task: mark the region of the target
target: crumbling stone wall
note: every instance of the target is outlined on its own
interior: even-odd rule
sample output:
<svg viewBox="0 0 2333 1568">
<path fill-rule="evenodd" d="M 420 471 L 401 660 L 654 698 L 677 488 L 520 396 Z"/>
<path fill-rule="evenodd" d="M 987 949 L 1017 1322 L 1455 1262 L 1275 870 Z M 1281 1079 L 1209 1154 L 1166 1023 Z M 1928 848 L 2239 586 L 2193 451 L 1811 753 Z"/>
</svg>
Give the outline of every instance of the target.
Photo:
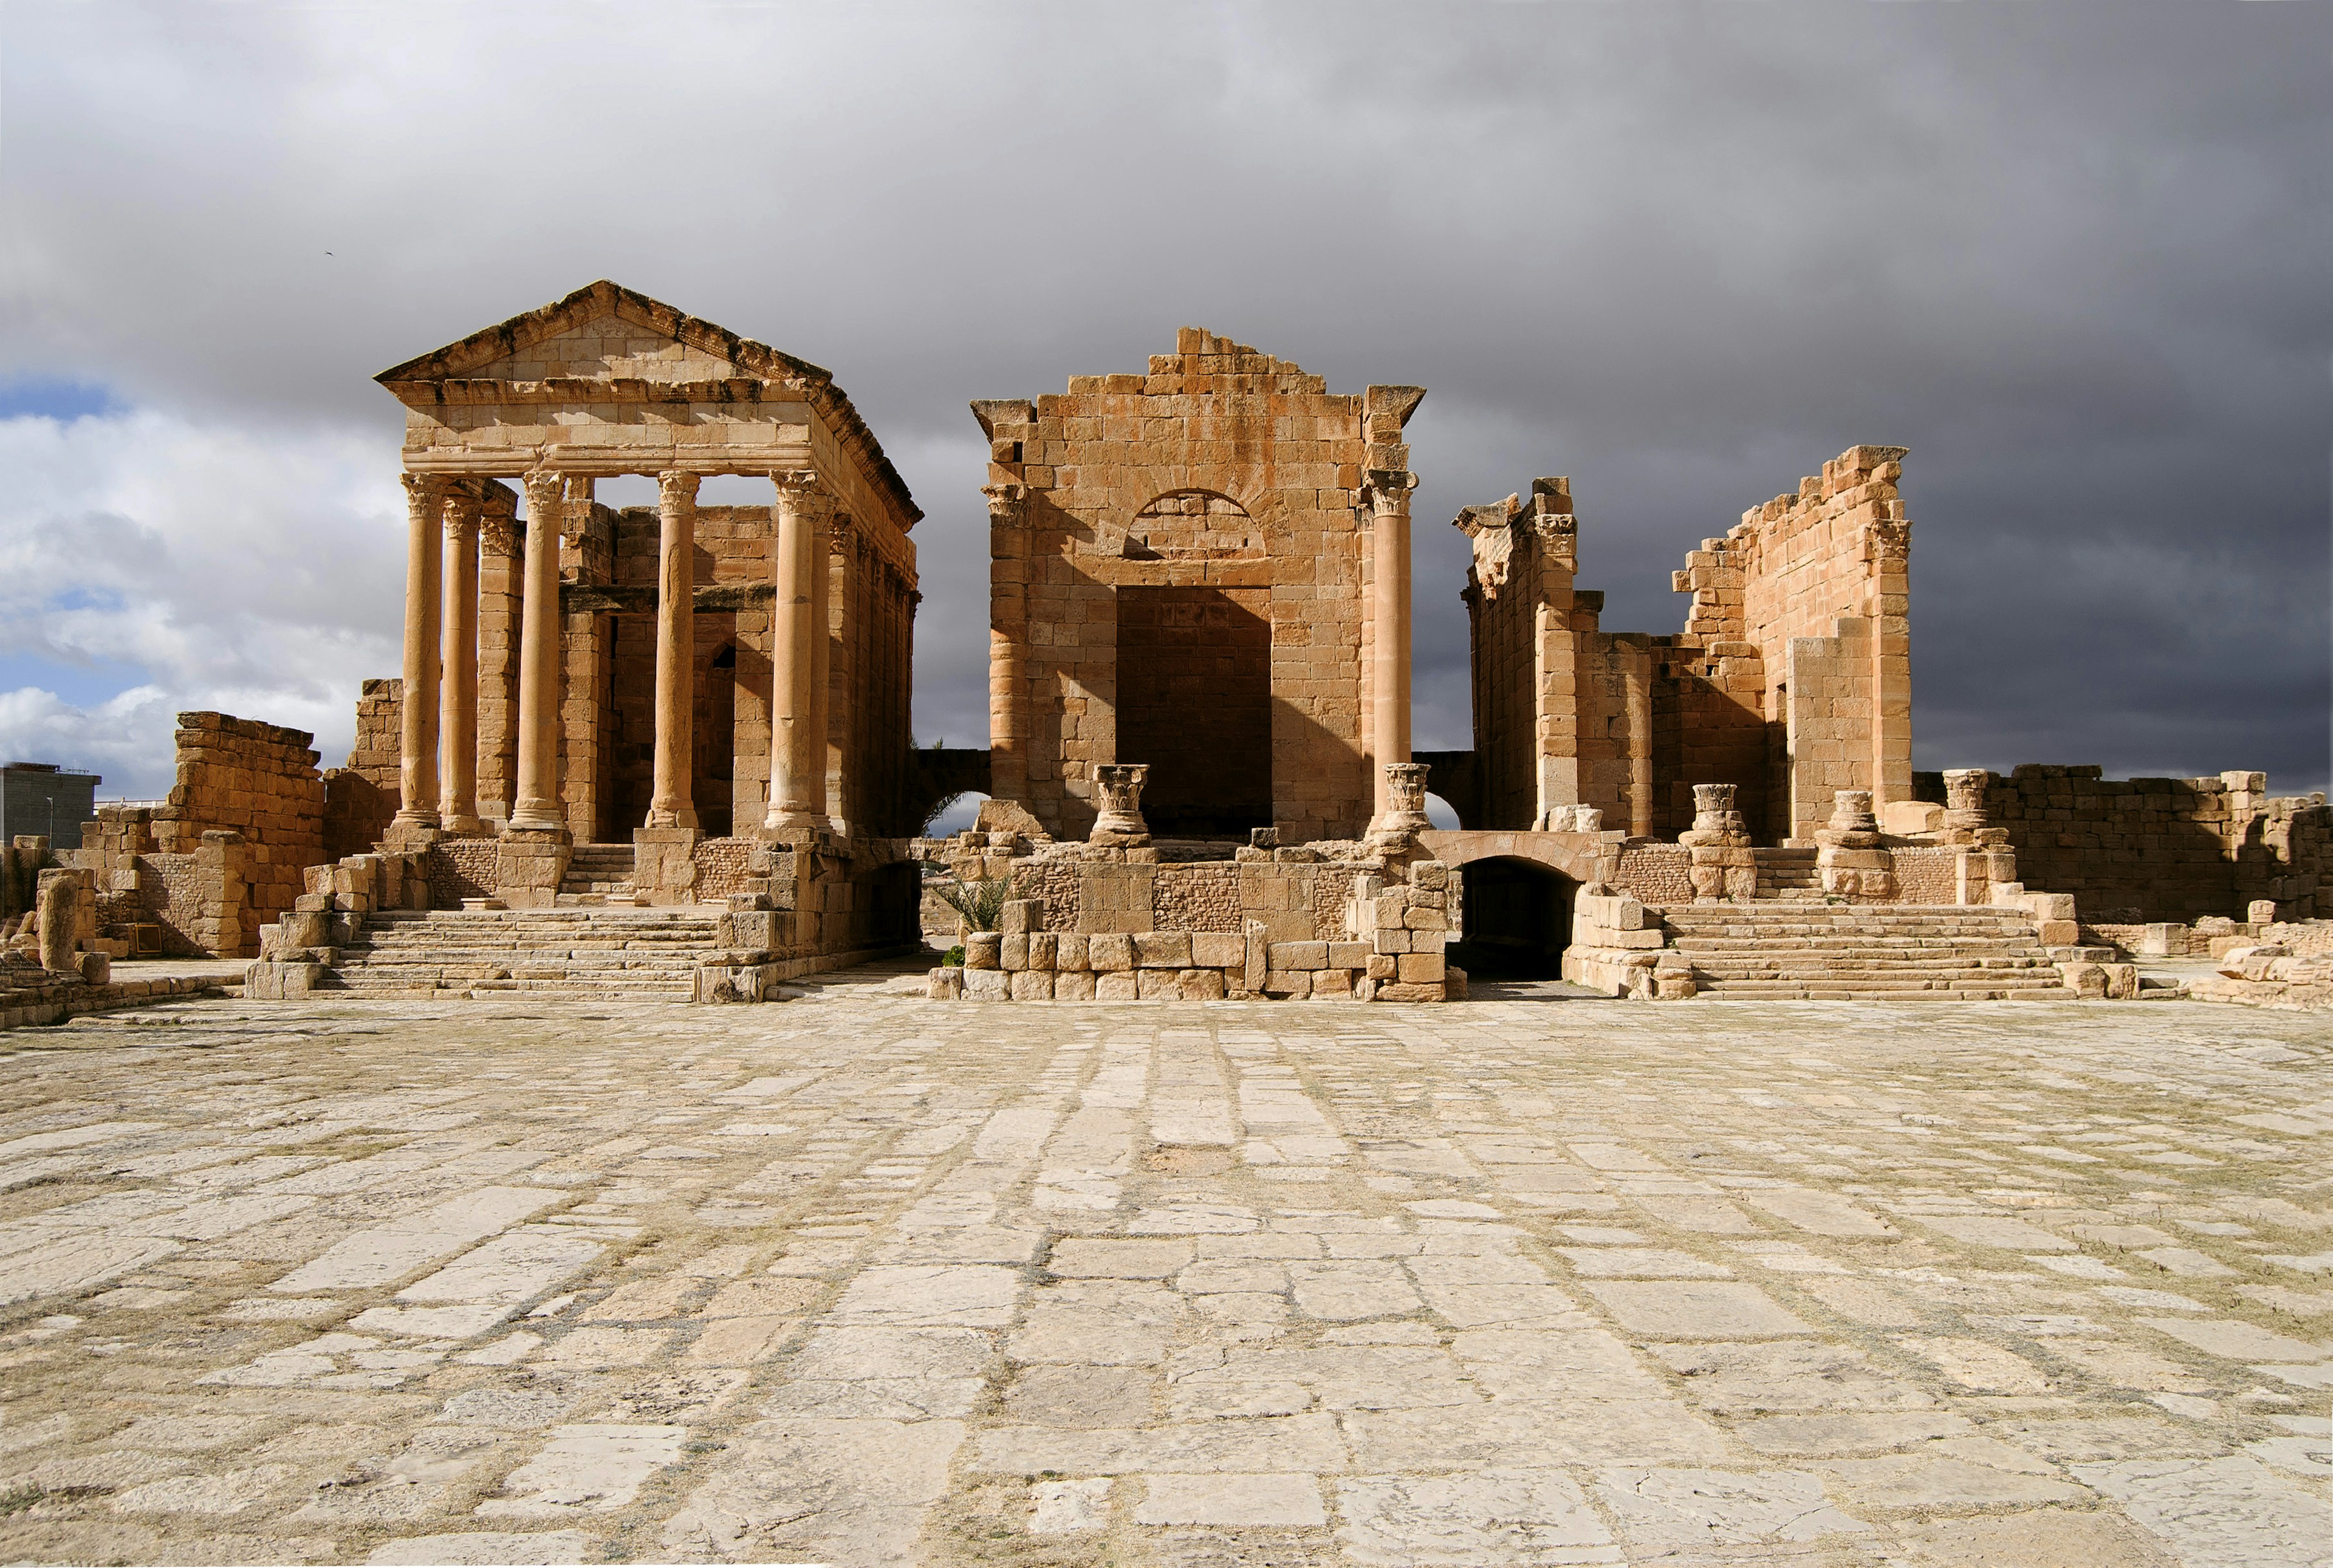
<svg viewBox="0 0 2333 1568">
<path fill-rule="evenodd" d="M 2230 772 L 2214 778 L 2106 780 L 2097 765 L 2023 765 L 1993 782 L 1985 797 L 1990 824 L 2007 832 L 2026 886 L 2074 896 L 2084 918 L 2112 922 L 2186 922 L 2207 915 L 2243 920 L 2253 900 L 2272 900 L 2280 919 L 2305 919 L 2333 906 L 2333 814 L 2321 796 L 2271 798 L 2262 773 Z"/>
<path fill-rule="evenodd" d="M 1052 834 L 1083 839 L 1099 811 L 1092 769 L 1114 762 L 1166 764 L 1150 800 L 1160 813 L 1229 819 L 1254 805 L 1231 797 L 1242 779 L 1268 767 L 1270 822 L 1298 840 L 1359 836 L 1373 813 L 1369 583 L 1373 512 L 1363 494 L 1367 473 L 1408 475 L 1401 427 L 1422 393 L 1391 387 L 1338 396 L 1298 366 L 1195 329 L 1184 329 L 1172 353 L 1151 357 L 1146 374 L 1071 377 L 1066 394 L 974 405 L 991 443 L 992 794 L 1022 803 Z M 1177 590 L 1175 616 L 1198 615 L 1208 602 L 1269 614 L 1268 646 L 1224 720 L 1243 755 L 1218 757 L 1219 776 L 1190 779 L 1190 799 L 1177 799 L 1173 759 L 1134 755 L 1128 746 L 1124 697 L 1141 695 L 1119 659 L 1123 591 Z M 1175 659 L 1217 657 L 1177 644 Z M 1149 634 L 1161 630 L 1159 617 L 1133 617 Z"/>
<path fill-rule="evenodd" d="M 205 949 L 223 957 L 249 957 L 257 951 L 258 927 L 291 906 L 302 891 L 302 871 L 322 859 L 325 789 L 310 733 L 207 711 L 178 714 L 177 777 L 167 804 L 152 813 L 156 851 L 193 854 L 223 880 L 211 905 L 216 923 Z"/>
<path fill-rule="evenodd" d="M 1906 448 L 1858 445 L 1800 481 L 1799 488 L 1750 510 L 1723 538 L 1706 539 L 1673 580 L 1675 590 L 1695 594 L 1685 636 L 1674 646 L 1714 655 L 1721 644 L 1753 647 L 1763 670 L 1764 719 L 1781 725 L 1782 755 L 1770 755 L 1765 828 L 1772 836 L 1808 839 L 1828 819 L 1838 790 L 1867 789 L 1877 803 L 1912 799 L 1908 627 L 1908 523 L 1898 488 Z M 1779 774 L 1788 791 L 1771 788 Z M 1690 671 L 1695 659 L 1673 661 Z"/>
<path fill-rule="evenodd" d="M 325 798 L 323 859 L 335 861 L 367 851 L 384 838 L 398 808 L 402 680 L 389 678 L 364 680 L 357 705 L 354 743 L 345 766 L 324 771 Z"/>
<path fill-rule="evenodd" d="M 1692 826 L 1695 784 L 1730 784 L 1751 830 L 1770 839 L 1808 838 L 1827 819 L 1838 789 L 1869 789 L 1881 802 L 1910 798 L 1907 524 L 1897 491 L 1903 448 L 1857 446 L 1688 555 L 1672 586 L 1693 596 L 1683 634 L 1660 637 L 1601 630 L 1602 593 L 1577 588 L 1578 527 L 1568 478 L 1535 479 L 1530 498 L 1465 508 L 1455 521 L 1474 548 L 1466 591 L 1473 653 L 1476 775 L 1483 829 L 1531 829 L 1566 806 L 1592 805 L 1613 825 L 1637 835 L 1677 833 Z"/>
</svg>

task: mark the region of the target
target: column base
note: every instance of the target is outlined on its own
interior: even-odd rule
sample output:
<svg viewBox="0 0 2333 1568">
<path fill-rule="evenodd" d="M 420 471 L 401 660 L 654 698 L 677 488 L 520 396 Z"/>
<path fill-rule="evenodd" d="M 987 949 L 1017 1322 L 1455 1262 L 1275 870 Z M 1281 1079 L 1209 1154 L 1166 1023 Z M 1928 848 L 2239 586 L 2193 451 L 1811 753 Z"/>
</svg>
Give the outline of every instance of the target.
<svg viewBox="0 0 2333 1568">
<path fill-rule="evenodd" d="M 779 831 L 812 829 L 831 832 L 830 819 L 823 813 L 794 808 L 783 808 L 768 812 L 762 825 L 765 831 Z"/>
<path fill-rule="evenodd" d="M 644 826 L 650 829 L 669 830 L 697 830 L 700 824 L 693 807 L 673 808 L 660 808 L 652 804 L 645 818 Z"/>
<path fill-rule="evenodd" d="M 393 824 L 401 826 L 435 829 L 440 826 L 440 814 L 436 809 L 415 808 L 399 810 L 392 820 Z"/>
<path fill-rule="evenodd" d="M 496 894 L 512 909 L 552 907 L 554 903 L 570 856 L 571 839 L 565 829 L 556 825 L 537 830 L 514 826 L 497 842 Z"/>
<path fill-rule="evenodd" d="M 545 801 L 519 803 L 505 825 L 507 832 L 543 832 L 564 831 L 566 825 L 555 802 Z"/>
<path fill-rule="evenodd" d="M 474 814 L 441 813 L 441 828 L 446 834 L 456 836 L 484 836 L 487 831 L 484 820 Z"/>
</svg>

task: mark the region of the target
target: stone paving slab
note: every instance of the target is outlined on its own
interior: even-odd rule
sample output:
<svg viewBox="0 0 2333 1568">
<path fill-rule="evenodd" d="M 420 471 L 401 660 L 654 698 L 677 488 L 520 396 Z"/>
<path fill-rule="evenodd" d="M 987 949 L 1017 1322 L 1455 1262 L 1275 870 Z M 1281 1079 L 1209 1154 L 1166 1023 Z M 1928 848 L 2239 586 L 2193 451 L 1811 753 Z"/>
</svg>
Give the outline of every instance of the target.
<svg viewBox="0 0 2333 1568">
<path fill-rule="evenodd" d="M 539 1563 L 619 1561 L 1070 1565 L 1654 1563 L 2315 1565 L 2333 1563 L 2333 1018 L 2165 1004 L 2038 1009 L 1983 1005 L 1939 1017 L 1851 1004 L 1728 1003 L 1675 1008 L 1524 999 L 1348 1011 L 1194 1004 L 971 1010 L 866 985 L 826 983 L 782 1007 L 350 1001 L 190 1004 L 9 1036 L 0 1089 L 0 1561 Z"/>
</svg>

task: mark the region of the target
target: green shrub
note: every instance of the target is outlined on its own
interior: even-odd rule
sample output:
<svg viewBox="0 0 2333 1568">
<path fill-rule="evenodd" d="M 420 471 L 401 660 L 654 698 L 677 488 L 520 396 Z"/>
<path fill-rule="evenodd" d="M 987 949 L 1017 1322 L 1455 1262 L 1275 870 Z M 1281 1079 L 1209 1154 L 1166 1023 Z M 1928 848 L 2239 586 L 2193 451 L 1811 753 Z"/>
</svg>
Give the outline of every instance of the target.
<svg viewBox="0 0 2333 1568">
<path fill-rule="evenodd" d="M 999 929 L 1002 906 L 1011 896 L 1010 882 L 1004 879 L 986 879 L 967 882 L 955 879 L 933 884 L 930 890 L 962 917 L 970 930 L 986 932 Z"/>
</svg>

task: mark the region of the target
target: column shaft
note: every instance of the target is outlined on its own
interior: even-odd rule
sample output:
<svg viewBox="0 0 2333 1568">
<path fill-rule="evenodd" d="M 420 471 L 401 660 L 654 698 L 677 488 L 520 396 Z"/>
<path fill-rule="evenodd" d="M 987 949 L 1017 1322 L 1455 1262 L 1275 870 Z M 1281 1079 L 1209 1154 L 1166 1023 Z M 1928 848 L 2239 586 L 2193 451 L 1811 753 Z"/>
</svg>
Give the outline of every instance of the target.
<svg viewBox="0 0 2333 1568">
<path fill-rule="evenodd" d="M 438 701 L 440 529 L 446 486 L 441 478 L 408 473 L 403 478 L 408 497 L 408 559 L 404 624 L 400 727 L 400 806 L 396 821 L 408 826 L 432 827 L 438 825 L 437 765 Z"/>
<path fill-rule="evenodd" d="M 1410 726 L 1411 600 L 1410 522 L 1406 473 L 1373 490 L 1372 676 L 1374 812 L 1380 820 L 1394 809 L 1386 765 L 1411 761 Z"/>
<path fill-rule="evenodd" d="M 771 785 L 765 826 L 824 825 L 825 748 L 821 708 L 815 688 L 824 630 L 815 617 L 823 598 L 818 584 L 823 553 L 814 520 L 808 515 L 815 475 L 788 472 L 773 475 L 777 497 L 773 543 L 773 597 L 772 649 L 773 678 Z"/>
<path fill-rule="evenodd" d="M 441 753 L 439 809 L 442 827 L 451 832 L 475 833 L 483 827 L 476 813 L 478 565 L 480 519 L 479 503 L 467 495 L 450 496 L 445 509 L 439 736 Z"/>
<path fill-rule="evenodd" d="M 693 799 L 694 764 L 693 730 L 695 686 L 694 576 L 694 528 L 698 475 L 675 470 L 659 473 L 660 554 L 657 631 L 655 736 L 652 795 L 647 826 L 693 828 L 699 824 Z"/>
<path fill-rule="evenodd" d="M 524 586 L 522 604 L 516 794 L 510 827 L 516 829 L 554 830 L 563 825 L 557 797 L 560 684 L 559 658 L 560 547 L 563 487 L 561 475 L 537 470 L 525 476 L 528 512 L 524 546 Z"/>
</svg>

